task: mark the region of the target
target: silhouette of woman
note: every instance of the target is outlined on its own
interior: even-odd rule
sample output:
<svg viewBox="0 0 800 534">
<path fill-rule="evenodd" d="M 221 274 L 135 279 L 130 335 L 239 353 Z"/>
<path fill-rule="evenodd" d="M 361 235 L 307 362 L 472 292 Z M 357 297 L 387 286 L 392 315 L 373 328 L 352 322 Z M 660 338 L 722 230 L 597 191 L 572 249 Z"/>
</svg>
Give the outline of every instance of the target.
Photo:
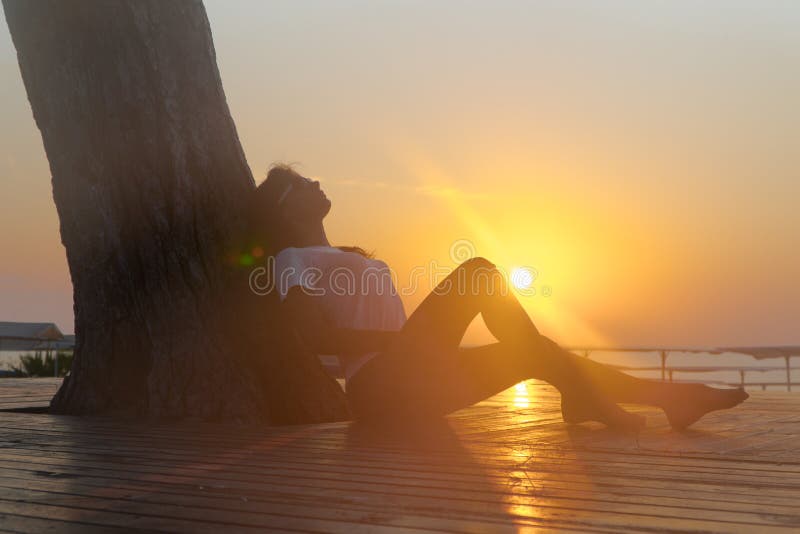
<svg viewBox="0 0 800 534">
<path fill-rule="evenodd" d="M 317 182 L 304 177 L 288 166 L 274 166 L 254 194 L 252 223 L 275 258 L 275 275 L 281 299 L 301 340 L 316 354 L 338 354 L 346 375 L 346 395 L 356 418 L 392 420 L 442 416 L 496 394 L 521 381 L 532 378 L 545 380 L 560 391 L 563 419 L 570 424 L 593 420 L 620 430 L 637 431 L 645 425 L 644 417 L 624 411 L 617 403 L 647 404 L 663 409 L 672 427 L 682 430 L 710 411 L 733 407 L 749 397 L 742 389 L 718 389 L 699 384 L 668 383 L 637 378 L 564 350 L 539 332 L 493 263 L 483 258 L 473 258 L 461 264 L 425 298 L 407 319 L 385 264 L 356 247 L 331 247 L 322 222 L 332 206 Z M 479 312 L 498 342 L 480 347 L 459 347 L 466 328 Z"/>
</svg>

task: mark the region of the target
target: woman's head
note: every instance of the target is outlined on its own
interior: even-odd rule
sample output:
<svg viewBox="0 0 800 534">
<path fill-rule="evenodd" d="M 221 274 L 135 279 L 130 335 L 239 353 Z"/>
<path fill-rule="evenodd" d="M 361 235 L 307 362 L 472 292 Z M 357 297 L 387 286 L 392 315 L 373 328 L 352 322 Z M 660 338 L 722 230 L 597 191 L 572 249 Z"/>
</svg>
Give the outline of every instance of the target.
<svg viewBox="0 0 800 534">
<path fill-rule="evenodd" d="M 287 165 L 275 165 L 269 171 L 266 178 L 255 190 L 251 207 L 251 230 L 269 249 L 276 251 L 289 246 L 295 246 L 304 240 L 304 233 L 319 227 L 330 209 L 331 203 L 320 188 L 319 182 L 304 177 Z"/>
</svg>

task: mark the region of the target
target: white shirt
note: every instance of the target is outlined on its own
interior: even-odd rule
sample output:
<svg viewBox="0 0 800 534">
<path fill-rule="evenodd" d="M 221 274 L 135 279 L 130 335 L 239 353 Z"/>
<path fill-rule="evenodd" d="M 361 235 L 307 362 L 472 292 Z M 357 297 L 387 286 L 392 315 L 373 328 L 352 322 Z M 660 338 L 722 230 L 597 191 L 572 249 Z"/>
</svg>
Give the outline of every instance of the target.
<svg viewBox="0 0 800 534">
<path fill-rule="evenodd" d="M 403 305 L 392 280 L 390 268 L 383 261 L 366 258 L 356 252 L 345 252 L 331 246 L 312 246 L 299 248 L 291 247 L 281 250 L 275 258 L 275 282 L 281 301 L 285 299 L 289 289 L 300 285 L 308 294 L 321 296 L 320 302 L 326 317 L 338 328 L 399 331 L 407 319 Z M 370 359 L 375 356 L 377 351 L 363 354 L 338 354 L 347 382 Z"/>
</svg>

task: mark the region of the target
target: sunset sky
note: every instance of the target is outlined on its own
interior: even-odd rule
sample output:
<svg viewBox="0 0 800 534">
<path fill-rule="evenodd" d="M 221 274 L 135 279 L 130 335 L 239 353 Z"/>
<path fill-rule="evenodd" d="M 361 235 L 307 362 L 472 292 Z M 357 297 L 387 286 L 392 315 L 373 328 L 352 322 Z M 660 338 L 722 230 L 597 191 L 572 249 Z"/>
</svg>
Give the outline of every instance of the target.
<svg viewBox="0 0 800 534">
<path fill-rule="evenodd" d="M 331 242 L 368 248 L 395 269 L 402 284 L 415 265 L 453 265 L 448 253 L 455 240 L 470 240 L 476 252 L 505 268 L 526 265 L 539 271 L 533 287 L 550 289 L 552 294 L 520 297 L 541 330 L 563 344 L 654 345 L 800 344 L 800 2 L 594 2 L 348 1 L 208 2 L 207 7 L 225 91 L 250 166 L 259 181 L 272 161 L 299 162 L 298 171 L 319 180 L 334 204 L 326 224 Z M 0 321 L 54 321 L 66 332 L 73 332 L 71 285 L 52 197 L 48 165 L 23 88 L 13 47 L 3 18 L 0 33 Z M 409 313 L 425 295 L 426 284 L 404 300 Z M 484 342 L 489 336 L 476 324 L 467 341 Z"/>
</svg>

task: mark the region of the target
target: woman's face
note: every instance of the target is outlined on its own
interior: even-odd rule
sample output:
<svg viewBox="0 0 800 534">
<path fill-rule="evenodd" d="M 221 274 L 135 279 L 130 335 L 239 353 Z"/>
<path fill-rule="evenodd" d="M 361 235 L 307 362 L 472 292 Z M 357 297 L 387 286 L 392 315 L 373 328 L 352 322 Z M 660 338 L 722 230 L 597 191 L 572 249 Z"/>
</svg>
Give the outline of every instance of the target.
<svg viewBox="0 0 800 534">
<path fill-rule="evenodd" d="M 291 186 L 280 204 L 281 213 L 289 222 L 303 224 L 320 222 L 327 214 L 331 207 L 331 202 L 320 188 L 319 182 L 297 174 L 292 179 Z"/>
</svg>

